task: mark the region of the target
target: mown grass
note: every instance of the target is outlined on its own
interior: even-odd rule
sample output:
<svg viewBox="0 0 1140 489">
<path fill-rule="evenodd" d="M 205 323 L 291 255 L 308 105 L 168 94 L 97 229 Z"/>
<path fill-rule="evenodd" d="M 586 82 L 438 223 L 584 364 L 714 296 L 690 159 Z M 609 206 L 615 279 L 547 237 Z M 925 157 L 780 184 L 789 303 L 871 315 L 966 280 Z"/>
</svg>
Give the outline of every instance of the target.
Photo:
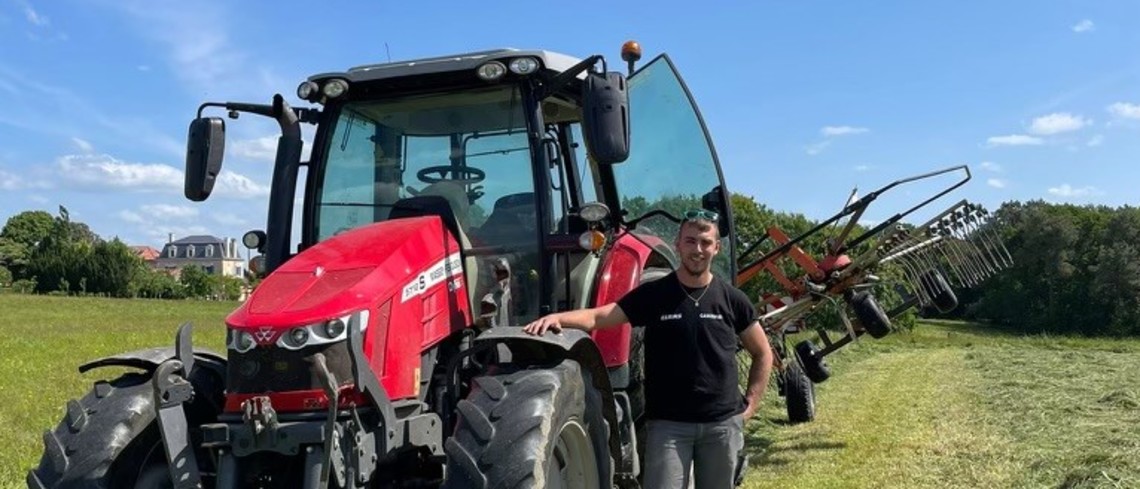
<svg viewBox="0 0 1140 489">
<path fill-rule="evenodd" d="M 224 353 L 224 317 L 238 305 L 230 302 L 127 300 L 0 294 L 0 361 L 0 447 L 0 487 L 24 487 L 26 472 L 37 463 L 42 450 L 42 432 L 55 426 L 63 416 L 65 403 L 70 399 L 80 397 L 90 389 L 93 382 L 114 373 L 101 368 L 80 375 L 77 368 L 80 364 L 103 356 L 157 346 L 173 346 L 176 329 L 185 320 L 194 323 L 194 345 Z"/>
<path fill-rule="evenodd" d="M 788 427 L 781 398 L 769 395 L 763 415 L 750 424 L 748 441 L 752 465 L 745 487 L 996 487 L 1111 488 L 1140 486 L 1140 380 L 1140 341 L 1049 337 L 1016 337 L 967 323 L 924 323 L 911 333 L 897 333 L 881 340 L 864 340 L 830 357 L 833 378 L 817 386 L 817 419 L 811 423 Z"/>
<path fill-rule="evenodd" d="M 813 423 L 788 426 L 782 400 L 770 390 L 763 413 L 749 425 L 748 444 L 752 465 L 745 487 L 813 488 L 818 487 L 1019 487 L 1090 488 L 1140 487 L 1140 341 L 1044 337 L 1016 337 L 979 326 L 956 323 L 926 323 L 910 333 L 897 333 L 881 340 L 866 339 L 830 357 L 833 378 L 818 386 L 818 416 Z M 185 320 L 195 323 L 195 344 L 224 352 L 222 318 L 236 307 L 235 303 L 129 300 L 0 295 L 0 313 L 5 320 L 0 344 L 0 447 L 0 487 L 24 487 L 25 472 L 37 463 L 42 449 L 41 434 L 60 420 L 66 400 L 84 395 L 94 381 L 115 373 L 100 370 L 79 375 L 77 365 L 95 358 L 138 348 L 172 345 L 177 326 Z"/>
</svg>

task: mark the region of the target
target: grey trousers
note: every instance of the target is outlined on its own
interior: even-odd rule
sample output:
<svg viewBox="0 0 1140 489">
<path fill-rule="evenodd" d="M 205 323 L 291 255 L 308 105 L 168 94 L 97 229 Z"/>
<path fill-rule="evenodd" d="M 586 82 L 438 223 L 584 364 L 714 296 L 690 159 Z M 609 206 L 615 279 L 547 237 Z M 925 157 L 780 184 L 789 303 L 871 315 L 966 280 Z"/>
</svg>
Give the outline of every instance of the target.
<svg viewBox="0 0 1140 489">
<path fill-rule="evenodd" d="M 733 489 L 737 454 L 744 446 L 742 415 L 737 415 L 724 421 L 716 423 L 689 423 L 661 420 L 649 420 L 646 425 L 645 464 L 644 485 L 645 489 L 686 489 L 693 486 L 690 482 L 695 482 L 695 489 Z"/>
</svg>

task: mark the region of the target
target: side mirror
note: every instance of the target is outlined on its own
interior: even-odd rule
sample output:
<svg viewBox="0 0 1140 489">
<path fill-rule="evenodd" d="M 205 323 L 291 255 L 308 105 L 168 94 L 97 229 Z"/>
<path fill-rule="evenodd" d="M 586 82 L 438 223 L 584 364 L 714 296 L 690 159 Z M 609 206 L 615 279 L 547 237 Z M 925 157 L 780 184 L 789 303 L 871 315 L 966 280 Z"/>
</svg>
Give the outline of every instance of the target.
<svg viewBox="0 0 1140 489">
<path fill-rule="evenodd" d="M 184 195 L 191 201 L 200 202 L 205 200 L 211 193 L 221 168 L 224 153 L 225 125 L 223 119 L 215 117 L 194 119 L 191 123 L 189 129 L 185 169 L 185 176 Z"/>
<path fill-rule="evenodd" d="M 583 119 L 582 127 L 587 150 L 597 163 L 612 164 L 623 162 L 628 158 L 630 147 L 630 116 L 626 77 L 618 72 L 609 72 L 604 75 L 587 71 L 583 86 Z"/>
<path fill-rule="evenodd" d="M 701 204 L 704 209 L 714 211 L 718 213 L 720 217 L 718 221 L 718 231 L 721 237 L 729 237 L 730 227 L 728 211 L 728 204 L 726 201 L 721 186 L 717 186 L 702 196 Z"/>
</svg>

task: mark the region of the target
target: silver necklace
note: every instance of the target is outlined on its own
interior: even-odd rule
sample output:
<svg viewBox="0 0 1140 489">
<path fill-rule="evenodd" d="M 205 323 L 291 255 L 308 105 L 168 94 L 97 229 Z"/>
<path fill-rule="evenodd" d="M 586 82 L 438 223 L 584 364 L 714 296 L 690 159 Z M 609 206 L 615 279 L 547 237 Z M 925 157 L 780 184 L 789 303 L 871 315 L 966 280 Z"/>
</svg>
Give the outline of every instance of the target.
<svg viewBox="0 0 1140 489">
<path fill-rule="evenodd" d="M 688 298 L 694 302 L 694 307 L 699 307 L 699 301 L 707 292 L 711 285 L 711 282 L 706 285 L 698 297 L 694 298 L 685 288 L 684 284 L 678 281 L 683 291 Z"/>
</svg>

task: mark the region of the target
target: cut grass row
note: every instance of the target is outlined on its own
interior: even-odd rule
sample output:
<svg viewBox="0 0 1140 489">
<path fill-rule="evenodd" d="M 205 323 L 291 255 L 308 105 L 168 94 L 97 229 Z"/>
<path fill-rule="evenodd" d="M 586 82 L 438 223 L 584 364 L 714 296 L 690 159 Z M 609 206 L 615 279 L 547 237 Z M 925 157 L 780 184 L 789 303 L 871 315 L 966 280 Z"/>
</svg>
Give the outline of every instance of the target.
<svg viewBox="0 0 1140 489">
<path fill-rule="evenodd" d="M 1140 374 L 1140 341 L 1010 336 L 973 325 L 948 323 L 926 324 L 909 333 L 897 333 L 882 340 L 863 341 L 832 357 L 833 377 L 817 387 L 817 419 L 811 423 L 788 427 L 779 397 L 769 395 L 764 415 L 748 426 L 752 466 L 745 487 L 1057 487 L 1140 487 L 1140 393 L 1136 379 Z"/>
</svg>

